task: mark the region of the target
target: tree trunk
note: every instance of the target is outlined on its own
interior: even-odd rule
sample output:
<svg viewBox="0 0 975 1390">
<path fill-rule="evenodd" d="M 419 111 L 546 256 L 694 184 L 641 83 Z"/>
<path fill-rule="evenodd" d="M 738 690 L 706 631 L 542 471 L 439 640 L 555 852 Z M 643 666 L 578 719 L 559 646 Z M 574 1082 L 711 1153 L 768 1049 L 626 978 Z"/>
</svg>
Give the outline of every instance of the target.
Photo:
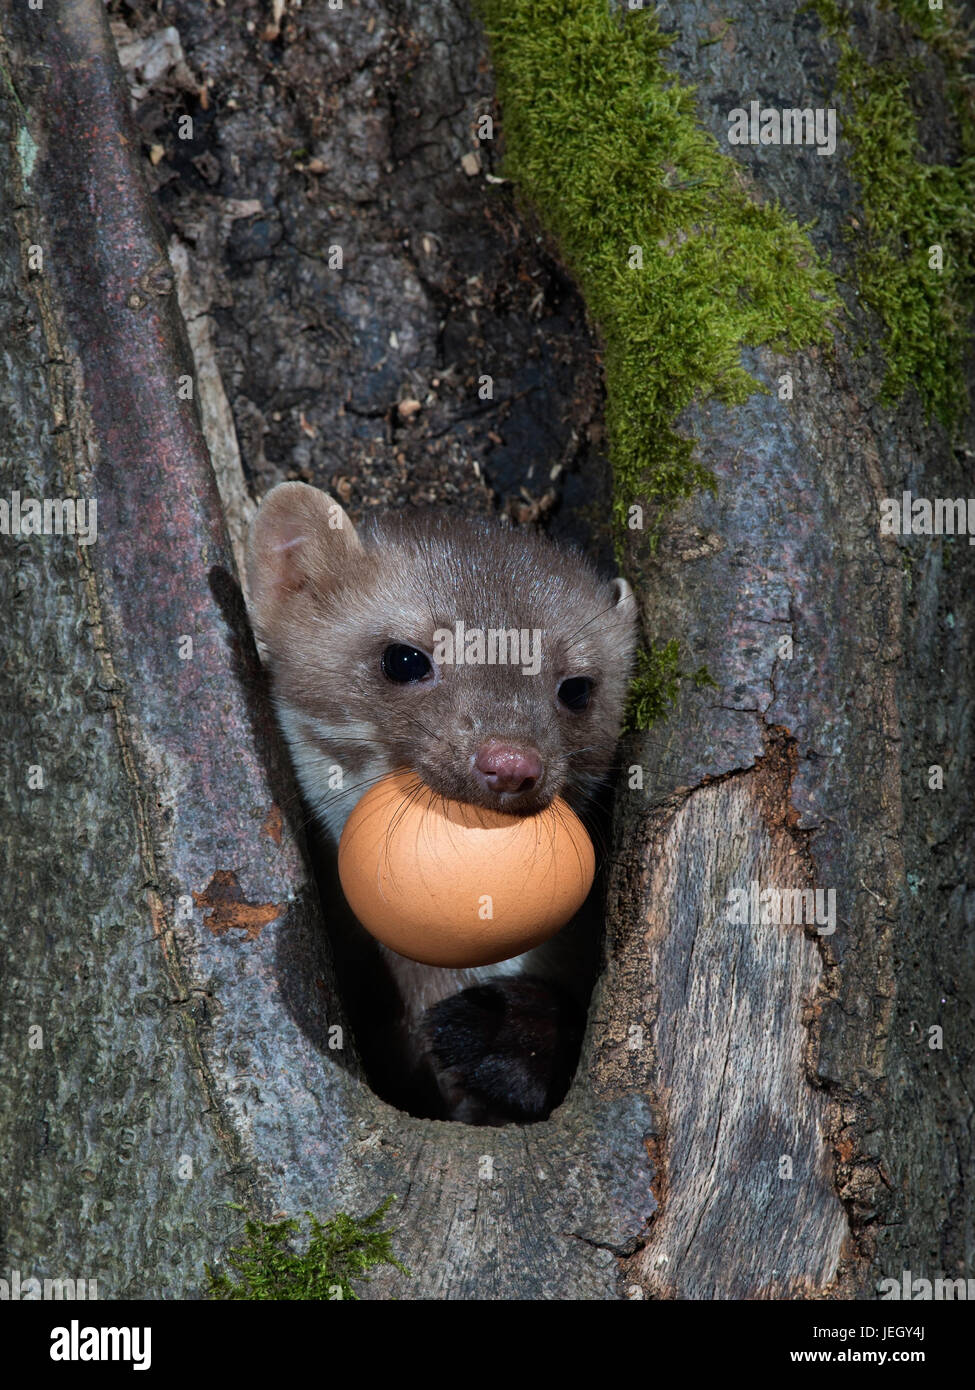
<svg viewBox="0 0 975 1390">
<path fill-rule="evenodd" d="M 0 205 L 5 336 L 3 496 L 97 499 L 97 541 L 6 535 L 3 742 L 9 791 L 2 978 L 3 1264 L 27 1277 L 95 1277 L 100 1297 L 193 1297 L 242 1226 L 229 1201 L 266 1215 L 368 1211 L 395 1192 L 396 1252 L 413 1274 L 377 1273 L 370 1298 L 857 1297 L 902 1271 L 956 1278 L 971 1270 L 971 921 L 971 551 L 959 541 L 949 568 L 941 542 L 879 535 L 879 500 L 901 493 L 958 497 L 972 488 L 940 428 L 922 423 L 914 400 L 892 409 L 877 404 L 878 354 L 754 355 L 746 365 L 765 381 L 790 369 L 801 386 L 788 408 L 771 393 L 732 411 L 708 402 L 686 419 L 719 486 L 666 517 L 656 551 L 635 539 L 627 557 L 651 634 L 675 634 L 718 686 L 683 690 L 672 717 L 624 744 L 625 776 L 617 800 L 605 955 L 578 1074 L 566 1103 L 544 1124 L 488 1130 L 412 1119 L 379 1101 L 366 1086 L 341 1005 L 297 814 L 235 582 L 233 549 L 250 504 L 244 474 L 222 440 L 219 491 L 187 380 L 196 380 L 207 422 L 220 419 L 222 394 L 207 335 L 231 397 L 246 469 L 262 490 L 301 462 L 326 486 L 353 469 L 367 419 L 379 420 L 387 501 L 397 501 L 395 389 L 370 343 L 346 336 L 353 310 L 336 295 L 323 351 L 265 343 L 252 315 L 294 271 L 296 324 L 324 284 L 296 237 L 293 199 L 307 172 L 283 176 L 264 230 L 198 192 L 196 208 L 164 179 L 154 207 L 103 7 L 97 0 L 51 0 L 4 20 Z M 415 246 L 439 201 L 441 241 L 481 204 L 459 166 L 466 123 L 488 92 L 482 36 L 456 0 L 390 5 L 343 34 L 349 100 L 329 115 L 335 126 L 374 109 L 358 78 L 418 93 L 419 115 L 374 129 L 360 119 L 343 202 L 308 214 L 385 219 L 390 235 L 355 281 L 367 337 L 370 284 L 385 305 L 403 220 Z M 830 86 L 833 51 L 814 26 L 794 32 L 792 7 L 767 5 L 736 44 L 698 45 L 703 7 L 675 6 L 675 71 L 698 84 L 703 117 L 723 140 L 729 89 Z M 562 451 L 565 512 L 587 494 L 577 456 L 594 412 L 596 369 L 577 296 L 566 284 L 553 326 L 497 330 L 512 385 L 548 400 L 536 452 Z M 817 241 L 835 247 L 855 191 L 839 161 L 765 162 L 744 151 L 757 191 L 819 221 Z M 835 890 L 836 930 L 730 922 L 729 892 L 752 885 Z M 440 336 L 447 292 L 421 254 L 402 315 L 423 345 Z M 182 287 L 198 362 L 191 357 L 159 213 L 174 231 L 195 222 L 201 261 Z M 215 63 L 211 16 L 174 6 L 191 68 Z M 532 251 L 522 230 L 478 222 L 495 275 Z M 427 97 L 454 112 L 444 169 L 423 165 Z M 291 369 L 306 435 L 274 436 L 273 406 Z M 335 422 L 334 458 L 299 452 L 319 428 L 306 397 Z M 521 333 L 567 339 L 563 361 L 530 361 Z M 539 490 L 513 460 L 497 491 Z M 433 429 L 423 487 L 444 487 Z M 222 148 L 254 141 L 258 112 Z M 892 17 L 867 11 L 869 32 L 888 36 Z M 466 503 L 487 508 L 492 500 L 475 476 Z M 929 765 L 945 766 L 944 790 L 928 790 Z M 377 195 L 393 150 L 387 203 Z"/>
</svg>

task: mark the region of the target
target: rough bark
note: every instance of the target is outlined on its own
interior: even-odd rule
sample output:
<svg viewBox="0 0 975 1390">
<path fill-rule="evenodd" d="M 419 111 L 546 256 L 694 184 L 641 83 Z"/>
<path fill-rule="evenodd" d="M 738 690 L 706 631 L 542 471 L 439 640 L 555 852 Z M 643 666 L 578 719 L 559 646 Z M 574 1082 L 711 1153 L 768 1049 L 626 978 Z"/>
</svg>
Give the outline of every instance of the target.
<svg viewBox="0 0 975 1390">
<path fill-rule="evenodd" d="M 652 634 L 678 633 L 719 688 L 685 693 L 672 719 L 627 743 L 623 763 L 644 768 L 643 791 L 621 788 L 602 973 L 578 1076 L 566 1104 L 545 1124 L 488 1131 L 414 1120 L 377 1101 L 361 1078 L 352 1038 L 330 1051 L 326 1028 L 344 1021 L 282 765 L 233 583 L 231 550 L 198 419 L 175 385 L 192 368 L 167 258 L 101 6 L 91 0 L 48 5 L 5 20 L 2 163 L 5 493 L 99 498 L 99 541 L 87 549 L 60 538 L 22 540 L 6 573 L 3 736 L 12 811 L 4 910 L 2 1107 L 5 1263 L 25 1273 L 98 1277 L 100 1296 L 189 1296 L 240 1225 L 228 1199 L 272 1212 L 365 1210 L 395 1191 L 398 1252 L 414 1275 L 381 1274 L 370 1296 L 529 1298 L 854 1296 L 885 1274 L 969 1271 L 972 1229 L 963 1176 L 971 1163 L 970 740 L 972 590 L 968 547 L 945 569 L 941 544 L 916 548 L 909 587 L 897 542 L 878 537 L 877 501 L 907 486 L 933 497 L 970 492 L 971 480 L 915 406 L 879 408 L 877 358 L 792 361 L 801 389 L 790 407 L 764 396 L 733 412 L 706 405 L 689 421 L 720 486 L 673 517 L 655 554 L 635 545 L 629 558 Z M 201 119 L 207 144 L 195 167 L 171 140 L 156 175 L 157 210 L 191 247 L 187 313 L 213 312 L 211 330 L 249 478 L 259 491 L 296 469 L 327 485 L 346 477 L 352 509 L 418 492 L 479 507 L 536 487 L 543 465 L 561 456 L 559 530 L 580 532 L 578 498 L 600 502 L 594 360 L 577 299 L 549 257 L 459 168 L 474 113 L 491 95 L 481 39 L 461 6 L 377 4 L 372 29 L 303 10 L 274 50 L 226 33 L 219 12 L 188 3 L 163 7 L 182 35 L 189 66 L 238 103 Z M 733 92 L 761 80 L 784 91 L 828 92 L 832 57 L 813 19 L 772 4 L 730 43 L 697 46 L 709 9 L 678 5 L 676 64 L 720 136 Z M 757 189 L 820 221 L 816 237 L 834 247 L 853 195 L 838 160 L 776 161 L 745 151 Z M 753 882 L 837 889 L 837 932 L 727 924 L 727 890 Z M 495 353 L 501 405 L 461 447 L 462 382 Z M 441 373 L 406 458 L 398 397 L 423 391 Z M 172 116 L 172 93 L 144 98 L 136 115 L 148 143 Z M 234 531 L 249 502 L 230 453 L 221 488 Z M 338 283 L 321 265 L 322 244 L 351 245 L 356 269 Z M 308 143 L 328 158 L 324 176 L 286 165 L 282 152 Z M 928 792 L 921 771 L 934 761 L 949 768 L 943 793 Z M 499 289 L 517 269 L 528 283 L 503 304 Z M 927 1049 L 924 1029 L 944 1023 L 944 1051 Z M 44 247 L 44 272 L 27 273 L 27 246 Z M 226 206 L 257 194 L 264 218 Z M 765 354 L 750 365 L 769 380 L 781 365 Z M 45 789 L 29 791 L 26 768 L 41 765 Z M 489 487 L 469 465 L 485 446 Z"/>
</svg>

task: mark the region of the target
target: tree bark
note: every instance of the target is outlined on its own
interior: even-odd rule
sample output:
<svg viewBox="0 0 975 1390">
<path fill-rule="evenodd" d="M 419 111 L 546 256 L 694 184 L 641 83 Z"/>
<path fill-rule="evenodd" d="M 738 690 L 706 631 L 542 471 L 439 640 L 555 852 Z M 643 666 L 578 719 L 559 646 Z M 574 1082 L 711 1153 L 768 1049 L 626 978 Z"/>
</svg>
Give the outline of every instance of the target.
<svg viewBox="0 0 975 1390">
<path fill-rule="evenodd" d="M 973 590 L 968 547 L 946 567 L 941 543 L 914 547 L 909 581 L 898 542 L 878 535 L 879 499 L 902 491 L 952 497 L 972 490 L 959 456 L 909 402 L 893 410 L 877 405 L 878 357 L 808 354 L 787 364 L 802 386 L 791 406 L 761 395 L 733 412 L 707 403 L 686 420 L 719 484 L 668 519 L 656 552 L 634 542 L 628 560 L 652 634 L 677 634 L 719 687 L 684 691 L 672 718 L 624 744 L 624 765 L 643 769 L 642 790 L 620 787 L 608 899 L 606 951 L 578 1074 L 566 1102 L 547 1123 L 489 1131 L 413 1119 L 378 1101 L 365 1083 L 335 984 L 328 939 L 305 860 L 300 822 L 242 611 L 224 516 L 247 516 L 246 474 L 263 490 L 299 463 L 324 485 L 354 466 L 365 420 L 379 419 L 385 472 L 352 485 L 396 501 L 397 426 L 383 424 L 397 388 L 369 344 L 300 357 L 318 364 L 285 409 L 319 429 L 305 398 L 319 397 L 322 417 L 361 392 L 336 429 L 337 462 L 282 431 L 270 461 L 263 447 L 284 372 L 256 370 L 283 342 L 239 339 L 239 317 L 294 267 L 294 172 L 274 194 L 281 239 L 227 214 L 203 281 L 225 294 L 238 247 L 239 300 L 214 306 L 213 338 L 242 442 L 244 473 L 230 459 L 218 492 L 195 406 L 179 388 L 194 372 L 162 228 L 184 230 L 192 208 L 164 181 L 153 205 L 103 7 L 95 0 L 49 2 L 4 20 L 0 219 L 5 350 L 3 496 L 98 498 L 98 541 L 6 536 L 3 738 L 9 796 L 2 968 L 3 1263 L 24 1276 L 97 1278 L 100 1297 L 190 1297 L 241 1228 L 234 1200 L 264 1214 L 368 1210 L 395 1192 L 396 1251 L 413 1273 L 379 1272 L 366 1296 L 408 1298 L 857 1297 L 902 1270 L 955 1277 L 971 1270 L 972 893 L 969 887 Z M 409 52 L 422 113 L 440 75 L 455 113 L 424 199 L 413 201 L 424 117 L 391 119 L 356 151 L 343 206 L 396 227 L 364 273 L 330 303 L 338 344 L 401 246 L 398 210 L 418 238 L 439 195 L 455 226 L 483 195 L 457 174 L 467 121 L 487 92 L 482 38 L 458 3 L 376 6 L 380 38 L 347 29 L 341 61 L 404 96 L 403 72 L 389 58 Z M 676 71 L 698 84 L 704 117 L 723 139 L 727 91 L 762 82 L 829 92 L 832 52 L 813 25 L 794 31 L 790 7 L 767 5 L 734 46 L 696 44 L 710 11 L 687 3 L 673 7 Z M 592 463 L 595 362 L 572 288 L 564 285 L 555 323 L 585 366 L 582 389 L 546 394 L 544 372 L 509 341 L 511 396 L 530 375 L 563 451 L 565 512 L 587 491 L 578 451 Z M 744 152 L 758 191 L 820 220 L 816 239 L 833 246 L 855 193 L 838 161 L 770 162 Z M 837 929 L 728 924 L 728 892 L 754 883 L 836 890 Z M 420 325 L 411 371 L 436 338 L 446 288 L 426 265 L 404 317 Z M 187 6 L 180 16 L 190 68 L 212 59 L 212 19 Z M 506 498 L 536 480 L 501 460 L 494 486 Z M 306 263 L 292 312 L 299 321 L 323 286 Z M 354 78 L 330 129 L 370 108 Z M 500 264 L 524 233 L 480 229 Z M 386 142 L 397 151 L 392 204 L 379 202 Z M 784 363 L 764 352 L 745 364 L 771 382 Z M 437 493 L 437 428 L 423 453 Z M 944 791 L 926 790 L 930 763 L 946 765 Z M 944 1026 L 944 1049 L 928 1048 L 930 1026 Z M 470 479 L 469 506 L 492 502 Z"/>
</svg>

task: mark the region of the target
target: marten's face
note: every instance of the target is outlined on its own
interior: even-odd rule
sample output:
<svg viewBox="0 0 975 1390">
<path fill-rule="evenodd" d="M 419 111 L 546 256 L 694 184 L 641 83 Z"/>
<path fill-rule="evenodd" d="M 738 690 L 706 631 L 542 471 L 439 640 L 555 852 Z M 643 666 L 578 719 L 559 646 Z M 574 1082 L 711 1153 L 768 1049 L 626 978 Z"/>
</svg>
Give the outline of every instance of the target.
<svg viewBox="0 0 975 1390">
<path fill-rule="evenodd" d="M 347 520 L 337 526 L 326 495 L 291 483 L 271 493 L 255 524 L 248 569 L 255 628 L 270 657 L 278 707 L 290 711 L 294 728 L 340 766 L 346 787 L 406 766 L 443 797 L 514 813 L 533 814 L 560 794 L 578 805 L 594 792 L 609 769 L 619 729 L 635 641 L 635 603 L 624 581 L 602 581 L 585 561 L 537 537 L 442 513 L 386 517 L 358 537 Z"/>
</svg>

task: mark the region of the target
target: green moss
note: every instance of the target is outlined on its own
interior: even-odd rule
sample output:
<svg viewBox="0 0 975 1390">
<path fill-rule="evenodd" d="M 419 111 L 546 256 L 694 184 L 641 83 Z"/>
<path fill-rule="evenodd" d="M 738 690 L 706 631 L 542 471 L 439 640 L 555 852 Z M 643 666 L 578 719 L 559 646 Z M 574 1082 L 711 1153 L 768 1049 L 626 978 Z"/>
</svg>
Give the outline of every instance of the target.
<svg viewBox="0 0 975 1390">
<path fill-rule="evenodd" d="M 699 124 L 692 89 L 681 85 L 664 63 L 669 43 L 652 9 L 613 13 L 605 0 L 474 0 L 490 38 L 506 141 L 505 171 L 535 208 L 581 290 L 603 343 L 616 531 L 621 535 L 628 506 L 638 497 L 671 503 L 713 482 L 695 454 L 695 442 L 677 433 L 676 420 L 692 401 L 715 397 L 733 404 L 761 387 L 741 364 L 741 347 L 768 344 L 787 350 L 825 339 L 837 304 L 832 280 L 801 229 L 779 209 L 753 200 L 735 162 Z"/>
<path fill-rule="evenodd" d="M 409 1271 L 392 1255 L 392 1232 L 377 1228 L 393 1200 L 390 1196 L 374 1212 L 358 1221 L 341 1212 L 323 1224 L 309 1212 L 310 1233 L 305 1251 L 299 1253 L 292 1247 L 301 1225 L 294 1219 L 271 1223 L 249 1218 L 245 1223 L 245 1242 L 227 1255 L 226 1261 L 237 1277 L 206 1270 L 209 1282 L 208 1297 L 219 1300 L 316 1300 L 359 1299 L 350 1280 L 359 1279 L 368 1282 L 366 1270 L 386 1262 L 408 1275 Z"/>
<path fill-rule="evenodd" d="M 923 38 L 931 47 L 939 52 L 952 67 L 964 62 L 970 54 L 970 45 L 959 25 L 960 7 L 952 0 L 946 0 L 941 10 L 931 9 L 928 0 L 882 0 L 881 8 L 893 8 L 914 33 Z"/>
<path fill-rule="evenodd" d="M 834 281 L 802 229 L 777 206 L 754 202 L 738 165 L 698 123 L 692 88 L 679 84 L 665 61 L 670 38 L 661 32 L 655 10 L 613 10 L 606 0 L 474 0 L 490 38 L 506 141 L 505 171 L 536 210 L 580 288 L 603 343 L 616 535 L 621 550 L 628 506 L 639 498 L 669 504 L 714 481 L 676 425 L 688 405 L 712 397 L 735 404 L 760 387 L 740 364 L 743 345 L 791 350 L 828 339 L 838 307 Z M 947 10 L 931 11 L 926 0 L 885 0 L 905 24 L 942 58 L 961 134 L 962 154 L 955 165 L 932 164 L 923 158 L 911 88 L 912 64 L 875 66 L 861 54 L 850 35 L 850 15 L 841 0 L 810 0 L 840 48 L 838 83 L 851 172 L 860 189 L 863 206 L 853 226 L 856 292 L 880 320 L 886 369 L 882 399 L 891 404 L 915 383 L 929 411 L 951 426 L 965 409 L 964 366 L 975 273 L 975 148 L 971 81 L 963 76 L 971 45 Z M 677 645 L 671 642 L 642 652 L 628 710 L 630 727 L 646 727 L 674 704 L 680 679 Z M 943 246 L 944 269 L 929 268 L 929 247 Z"/>
<path fill-rule="evenodd" d="M 837 84 L 850 171 L 858 186 L 861 204 L 848 231 L 854 246 L 854 280 L 862 302 L 880 318 L 886 372 L 881 401 L 893 405 L 913 382 L 929 413 L 951 429 L 966 410 L 965 367 L 975 282 L 975 134 L 971 117 L 970 92 L 960 72 L 968 46 L 945 12 L 929 11 L 926 0 L 896 0 L 893 7 L 918 36 L 925 38 L 942 58 L 961 136 L 961 155 L 953 165 L 927 162 L 918 136 L 918 114 L 911 84 L 917 65 L 907 60 L 877 66 L 862 54 L 850 32 L 850 13 L 834 0 L 812 0 L 811 4 L 839 48 Z M 941 246 L 944 266 L 940 271 L 929 265 L 930 247 Z"/>
<path fill-rule="evenodd" d="M 689 681 L 696 689 L 708 686 L 717 689 L 717 685 L 704 666 L 690 673 L 680 670 L 680 645 L 678 639 L 674 638 L 660 646 L 651 645 L 637 652 L 635 674 L 630 686 L 623 724 L 624 730 L 646 730 L 668 714 L 677 701 L 681 681 Z"/>
<path fill-rule="evenodd" d="M 756 202 L 737 164 L 699 122 L 692 88 L 679 83 L 664 61 L 672 38 L 661 31 L 654 9 L 613 12 L 605 0 L 474 0 L 489 35 L 506 140 L 505 173 L 533 206 L 578 284 L 602 342 L 613 487 L 613 520 L 620 559 L 628 509 L 638 498 L 667 505 L 715 484 L 696 454 L 696 442 L 677 431 L 678 417 L 692 403 L 713 397 L 732 405 L 763 388 L 741 365 L 741 348 L 766 344 L 785 351 L 829 339 L 831 318 L 840 308 L 832 278 L 802 229 L 777 206 Z M 676 701 L 679 680 L 702 677 L 679 672 L 678 644 L 674 641 L 641 651 L 628 707 L 628 726 L 647 728 Z"/>
</svg>

